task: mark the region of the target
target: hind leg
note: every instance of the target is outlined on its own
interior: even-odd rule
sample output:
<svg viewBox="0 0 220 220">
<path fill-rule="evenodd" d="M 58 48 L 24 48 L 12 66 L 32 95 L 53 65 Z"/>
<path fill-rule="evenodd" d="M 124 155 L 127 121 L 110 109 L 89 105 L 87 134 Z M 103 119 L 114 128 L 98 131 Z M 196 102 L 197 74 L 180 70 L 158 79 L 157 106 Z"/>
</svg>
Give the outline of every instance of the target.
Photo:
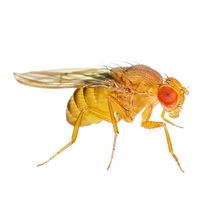
<svg viewBox="0 0 220 220">
<path fill-rule="evenodd" d="M 72 145 L 76 140 L 79 128 L 81 124 L 82 118 L 84 114 L 87 111 L 83 110 L 82 110 L 79 115 L 74 126 L 74 129 L 72 135 L 71 141 L 59 150 L 52 156 L 47 160 L 42 163 L 38 164 L 37 167 L 41 166 L 47 163 L 53 159 L 61 153 L 66 149 Z"/>
</svg>

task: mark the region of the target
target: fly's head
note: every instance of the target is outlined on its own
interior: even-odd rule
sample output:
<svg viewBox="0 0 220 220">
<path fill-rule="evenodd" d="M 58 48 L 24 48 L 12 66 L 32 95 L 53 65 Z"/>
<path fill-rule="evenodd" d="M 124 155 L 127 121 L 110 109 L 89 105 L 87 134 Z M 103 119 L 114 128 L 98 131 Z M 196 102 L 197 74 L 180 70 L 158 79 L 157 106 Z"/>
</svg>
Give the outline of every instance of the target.
<svg viewBox="0 0 220 220">
<path fill-rule="evenodd" d="M 160 103 L 164 109 L 165 111 L 169 113 L 169 117 L 174 118 L 178 118 L 184 103 L 185 97 L 185 95 L 188 95 L 188 90 L 184 87 L 181 84 L 181 83 L 174 78 L 170 77 L 168 77 L 163 84 L 159 87 L 157 96 Z"/>
</svg>

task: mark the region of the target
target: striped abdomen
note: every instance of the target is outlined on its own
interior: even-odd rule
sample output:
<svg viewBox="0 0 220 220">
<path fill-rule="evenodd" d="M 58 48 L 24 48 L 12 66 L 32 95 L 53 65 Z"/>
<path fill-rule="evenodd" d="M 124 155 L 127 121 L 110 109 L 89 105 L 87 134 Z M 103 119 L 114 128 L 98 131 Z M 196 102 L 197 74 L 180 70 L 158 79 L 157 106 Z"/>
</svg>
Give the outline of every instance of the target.
<svg viewBox="0 0 220 220">
<path fill-rule="evenodd" d="M 108 100 L 107 98 L 109 94 L 109 89 L 102 87 L 93 87 L 95 88 L 83 87 L 85 88 L 80 88 L 75 90 L 74 93 L 70 99 L 67 106 L 67 110 L 66 117 L 67 115 L 67 120 L 70 124 L 74 125 L 79 114 L 82 110 L 93 108 L 101 110 L 102 112 L 106 112 L 107 116 L 108 114 Z M 103 120 L 99 118 L 90 112 L 86 112 L 83 117 L 82 119 L 81 126 L 84 126 L 89 125 L 94 123 L 98 123 Z"/>
</svg>

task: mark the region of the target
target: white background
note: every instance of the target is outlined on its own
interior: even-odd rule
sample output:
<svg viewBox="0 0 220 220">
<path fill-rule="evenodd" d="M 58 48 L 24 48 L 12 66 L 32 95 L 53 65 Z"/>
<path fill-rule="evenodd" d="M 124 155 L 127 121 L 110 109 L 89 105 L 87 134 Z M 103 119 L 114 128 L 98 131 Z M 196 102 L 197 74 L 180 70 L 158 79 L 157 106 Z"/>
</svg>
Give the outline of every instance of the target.
<svg viewBox="0 0 220 220">
<path fill-rule="evenodd" d="M 123 219 L 179 219 L 220 219 L 220 179 L 219 108 L 220 40 L 220 8 L 217 1 L 212 0 L 188 1 L 137 0 L 133 1 L 111 0 L 52 1 L 2 0 L 0 4 L 0 156 L 0 219 L 39 219 L 75 219 L 79 220 L 94 219 L 98 220 Z M 44 167 L 36 168 L 36 164 L 46 159 L 68 142 L 73 128 L 66 122 L 65 115 L 66 104 L 73 91 L 72 89 L 50 90 L 27 87 L 17 83 L 14 79 L 12 73 L 34 70 L 111 65 L 122 61 L 147 64 L 162 73 L 177 77 L 189 90 L 190 94 L 187 98 L 179 119 L 174 121 L 184 127 L 184 129 L 168 126 L 175 152 L 178 156 L 185 171 L 181 173 L 168 151 L 164 133 L 162 129 L 150 132 L 140 127 L 140 117 L 132 123 L 119 123 L 120 134 L 113 164 L 110 170 L 106 170 L 111 151 L 113 137 L 112 126 L 105 122 L 81 129 L 76 144 Z M 154 120 L 160 120 L 160 106 L 153 114 Z"/>
</svg>

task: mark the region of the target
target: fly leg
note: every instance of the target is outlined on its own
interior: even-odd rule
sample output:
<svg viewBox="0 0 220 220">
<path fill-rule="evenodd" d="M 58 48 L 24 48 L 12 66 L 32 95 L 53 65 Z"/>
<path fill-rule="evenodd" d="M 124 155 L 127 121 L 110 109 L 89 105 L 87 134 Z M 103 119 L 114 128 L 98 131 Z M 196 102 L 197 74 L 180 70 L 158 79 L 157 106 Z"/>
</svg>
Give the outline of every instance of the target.
<svg viewBox="0 0 220 220">
<path fill-rule="evenodd" d="M 72 145 L 76 140 L 79 128 L 81 124 L 82 118 L 84 114 L 86 111 L 87 110 L 82 110 L 78 116 L 78 117 L 74 126 L 74 130 L 73 131 L 71 141 L 59 150 L 52 156 L 47 160 L 42 163 L 38 164 L 37 167 L 41 166 L 47 163 L 53 159 L 61 153 L 66 149 Z"/>
<path fill-rule="evenodd" d="M 112 106 L 111 100 L 109 97 L 108 102 L 109 112 L 105 112 L 93 107 L 88 107 L 88 108 L 81 111 L 76 121 L 72 135 L 71 141 L 53 155 L 47 160 L 37 165 L 38 167 L 43 165 L 47 163 L 53 159 L 61 153 L 66 149 L 72 145 L 76 140 L 79 128 L 81 124 L 82 119 L 84 114 L 89 112 L 90 113 L 101 119 L 106 121 L 112 123 L 115 135 L 114 134 L 114 139 L 112 152 L 110 161 L 108 166 L 107 169 L 109 169 L 111 165 L 113 159 L 116 143 L 118 133 L 119 133 L 117 125 L 117 122 L 115 118 L 114 113 Z"/>
<path fill-rule="evenodd" d="M 162 127 L 164 128 L 165 133 L 168 146 L 169 152 L 172 156 L 176 162 L 182 172 L 184 172 L 183 169 L 182 169 L 178 159 L 176 155 L 174 154 L 172 144 L 168 130 L 166 124 L 163 122 L 158 122 L 150 121 L 146 120 L 148 121 L 143 121 L 141 125 L 145 128 L 150 129 L 152 129 Z"/>
<path fill-rule="evenodd" d="M 175 124 L 166 118 L 165 117 L 165 112 L 163 109 L 161 116 L 162 119 L 166 122 L 174 126 L 181 128 L 183 128 L 183 127 Z"/>
<path fill-rule="evenodd" d="M 112 105 L 111 98 L 108 99 L 108 104 L 110 115 L 114 130 L 115 135 L 114 136 L 114 140 L 113 145 L 112 152 L 108 167 L 107 166 L 107 171 L 110 168 L 114 155 L 116 144 L 117 136 L 119 132 L 118 129 L 116 119 L 114 115 L 114 113 Z"/>
<path fill-rule="evenodd" d="M 119 133 L 116 119 L 114 113 L 112 105 L 112 103 L 110 96 L 108 99 L 108 104 L 109 112 L 104 112 L 98 109 L 91 107 L 90 106 L 88 111 L 101 119 L 109 122 L 112 123 L 114 131 L 114 138 L 112 152 L 109 164 L 108 163 L 107 171 L 110 168 L 114 155 L 116 144 L 117 136 Z"/>
</svg>

